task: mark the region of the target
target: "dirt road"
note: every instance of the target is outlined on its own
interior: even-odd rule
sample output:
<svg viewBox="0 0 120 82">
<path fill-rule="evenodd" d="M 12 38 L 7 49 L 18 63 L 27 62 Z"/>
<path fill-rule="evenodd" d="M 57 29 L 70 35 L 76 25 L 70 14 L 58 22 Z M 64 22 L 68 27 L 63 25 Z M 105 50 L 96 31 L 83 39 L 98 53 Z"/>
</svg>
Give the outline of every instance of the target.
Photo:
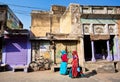
<svg viewBox="0 0 120 82">
<path fill-rule="evenodd" d="M 61 81 L 68 82 L 74 82 L 72 81 L 77 82 L 120 82 L 120 72 L 116 73 L 99 74 L 92 74 L 86 77 L 82 78 L 75 78 L 73 79 L 68 77 L 70 76 L 66 75 L 60 75 L 59 72 L 53 72 L 49 70 L 50 71 L 42 71 L 32 72 L 26 73 L 21 71 L 17 72 L 7 71 L 9 72 L 0 72 L 0 82 L 63 82 Z"/>
</svg>

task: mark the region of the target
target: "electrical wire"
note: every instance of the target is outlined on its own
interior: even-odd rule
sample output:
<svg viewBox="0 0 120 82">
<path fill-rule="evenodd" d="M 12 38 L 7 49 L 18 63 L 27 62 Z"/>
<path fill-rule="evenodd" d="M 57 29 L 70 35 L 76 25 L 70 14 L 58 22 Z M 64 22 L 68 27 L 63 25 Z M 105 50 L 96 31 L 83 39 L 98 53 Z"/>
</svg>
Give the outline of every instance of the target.
<svg viewBox="0 0 120 82">
<path fill-rule="evenodd" d="M 36 7 L 27 6 L 19 5 L 11 4 L 0 2 L 1 4 L 5 4 L 13 6 L 25 8 L 34 9 L 47 10 L 45 9 L 44 9 Z"/>
<path fill-rule="evenodd" d="M 37 9 L 42 10 L 47 10 L 45 9 L 39 8 L 37 7 L 33 7 L 20 5 L 10 4 L 2 2 L 0 2 L 0 4 L 5 5 L 13 6 L 18 7 L 31 9 L 37 10 L 35 9 L 39 10 Z M 25 9 L 21 10 L 18 10 L 12 9 L 14 12 L 15 13 L 27 16 L 30 16 L 31 11 L 22 11 Z"/>
<path fill-rule="evenodd" d="M 36 7 L 24 6 L 20 5 L 10 4 L 2 2 L 0 2 L 0 4 L 4 4 L 12 6 L 20 7 L 25 8 L 34 9 L 34 10 L 38 11 L 43 10 L 41 11 L 45 10 L 44 11 L 47 9 L 43 9 Z M 14 10 L 15 13 L 23 15 L 30 16 L 30 13 L 26 11 L 21 10 L 17 10 L 11 9 Z M 60 15 L 56 15 L 60 17 L 62 16 Z M 37 9 L 39 9 L 39 10 L 35 10 Z M 67 11 L 69 11 L 68 9 Z M 25 14 L 25 12 L 26 12 L 26 13 Z M 48 17 L 48 16 L 47 15 L 47 17 Z"/>
<path fill-rule="evenodd" d="M 14 11 L 14 13 L 23 15 L 28 16 L 30 16 L 30 14 L 26 14 L 21 12 Z"/>
</svg>

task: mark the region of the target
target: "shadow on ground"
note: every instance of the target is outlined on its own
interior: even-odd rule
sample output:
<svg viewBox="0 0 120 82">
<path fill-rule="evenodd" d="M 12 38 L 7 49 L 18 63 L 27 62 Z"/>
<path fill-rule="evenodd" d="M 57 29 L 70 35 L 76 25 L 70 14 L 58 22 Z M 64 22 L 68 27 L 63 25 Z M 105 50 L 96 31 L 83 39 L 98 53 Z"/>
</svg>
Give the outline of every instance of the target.
<svg viewBox="0 0 120 82">
<path fill-rule="evenodd" d="M 94 70 L 92 71 L 90 71 L 85 73 L 85 77 L 89 78 L 90 77 L 96 75 L 98 73 Z"/>
</svg>

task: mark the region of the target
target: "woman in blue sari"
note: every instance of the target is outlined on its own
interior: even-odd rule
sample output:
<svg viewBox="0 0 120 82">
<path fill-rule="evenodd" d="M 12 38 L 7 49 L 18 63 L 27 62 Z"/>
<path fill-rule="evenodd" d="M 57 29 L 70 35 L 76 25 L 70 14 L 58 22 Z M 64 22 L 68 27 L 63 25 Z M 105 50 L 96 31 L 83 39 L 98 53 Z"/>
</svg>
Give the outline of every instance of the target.
<svg viewBox="0 0 120 82">
<path fill-rule="evenodd" d="M 61 60 L 62 60 L 60 66 L 60 73 L 61 75 L 65 75 L 68 74 L 67 68 L 67 64 L 68 60 L 66 51 L 65 50 L 61 50 L 61 55 L 62 53 Z"/>
</svg>

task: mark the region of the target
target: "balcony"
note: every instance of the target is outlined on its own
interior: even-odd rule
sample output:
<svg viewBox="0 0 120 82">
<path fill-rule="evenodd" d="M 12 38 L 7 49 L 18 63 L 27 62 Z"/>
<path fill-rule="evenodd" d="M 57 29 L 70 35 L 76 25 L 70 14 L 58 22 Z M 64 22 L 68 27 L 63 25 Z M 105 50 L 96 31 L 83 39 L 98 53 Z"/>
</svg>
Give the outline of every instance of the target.
<svg viewBox="0 0 120 82">
<path fill-rule="evenodd" d="M 113 6 L 115 7 L 109 6 L 111 7 L 105 6 L 81 6 L 80 9 L 81 14 L 120 14 L 120 7 L 117 7 Z"/>
</svg>

